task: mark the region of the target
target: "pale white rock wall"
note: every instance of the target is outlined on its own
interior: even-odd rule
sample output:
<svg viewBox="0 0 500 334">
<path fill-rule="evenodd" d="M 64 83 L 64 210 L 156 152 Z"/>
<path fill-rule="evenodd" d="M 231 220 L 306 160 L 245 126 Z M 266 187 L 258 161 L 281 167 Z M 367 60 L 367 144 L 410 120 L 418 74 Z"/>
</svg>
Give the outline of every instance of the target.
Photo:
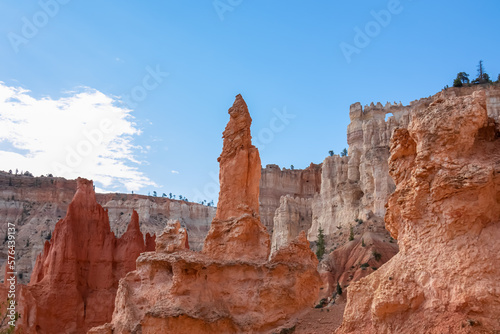
<svg viewBox="0 0 500 334">
<path fill-rule="evenodd" d="M 303 231 L 307 232 L 311 226 L 312 222 L 312 198 L 307 199 L 296 197 L 295 198 L 289 195 L 286 195 L 281 197 L 279 206 L 275 213 L 274 220 L 274 231 L 272 238 L 271 255 L 280 248 L 289 244 L 294 239 L 299 236 L 300 232 Z"/>
</svg>

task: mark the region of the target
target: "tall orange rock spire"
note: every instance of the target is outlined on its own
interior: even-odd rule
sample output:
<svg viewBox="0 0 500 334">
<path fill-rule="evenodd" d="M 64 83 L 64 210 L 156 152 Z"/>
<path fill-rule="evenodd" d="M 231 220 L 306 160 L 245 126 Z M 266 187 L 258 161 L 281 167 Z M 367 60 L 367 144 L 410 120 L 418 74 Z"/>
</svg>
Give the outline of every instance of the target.
<svg viewBox="0 0 500 334">
<path fill-rule="evenodd" d="M 229 110 L 230 119 L 223 134 L 223 150 L 218 160 L 220 164 L 220 172 L 219 176 L 220 186 L 219 201 L 217 207 L 217 212 L 205 241 L 203 252 L 216 259 L 264 261 L 268 258 L 270 250 L 270 239 L 265 227 L 261 224 L 259 214 L 259 185 L 261 173 L 261 163 L 258 149 L 252 144 L 250 128 L 252 120 L 246 104 L 241 95 L 237 95 L 234 104 Z"/>
</svg>

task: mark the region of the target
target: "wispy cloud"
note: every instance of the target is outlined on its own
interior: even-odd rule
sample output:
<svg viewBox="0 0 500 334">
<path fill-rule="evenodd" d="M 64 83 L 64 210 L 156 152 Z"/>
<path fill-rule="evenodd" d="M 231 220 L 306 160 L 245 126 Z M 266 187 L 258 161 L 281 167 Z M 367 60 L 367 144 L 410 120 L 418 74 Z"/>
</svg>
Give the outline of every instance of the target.
<svg viewBox="0 0 500 334">
<path fill-rule="evenodd" d="M 50 173 L 68 178 L 85 177 L 100 183 L 103 188 L 115 189 L 124 187 L 128 190 L 137 190 L 150 185 L 157 185 L 138 169 L 142 162 L 133 157 L 136 147 L 133 143 L 135 137 L 141 134 L 130 114 L 131 110 L 117 106 L 118 100 L 93 89 L 85 88 L 72 92 L 59 99 L 44 98 L 38 99 L 31 96 L 29 91 L 18 87 L 11 87 L 0 81 L 0 169 L 7 170 L 11 169 L 28 170 L 36 175 Z"/>
<path fill-rule="evenodd" d="M 173 174 L 179 174 L 179 171 L 173 170 L 170 172 Z"/>
</svg>

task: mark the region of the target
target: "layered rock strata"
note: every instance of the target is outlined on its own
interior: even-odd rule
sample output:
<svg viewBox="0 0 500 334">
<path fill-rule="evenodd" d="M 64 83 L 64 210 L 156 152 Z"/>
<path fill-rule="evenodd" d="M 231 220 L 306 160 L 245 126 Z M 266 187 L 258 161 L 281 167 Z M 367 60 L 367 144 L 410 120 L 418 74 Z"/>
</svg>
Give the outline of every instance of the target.
<svg viewBox="0 0 500 334">
<path fill-rule="evenodd" d="M 50 241 L 45 242 L 43 253 L 38 256 L 29 286 L 20 286 L 20 297 L 18 301 L 18 311 L 21 315 L 15 330 L 25 333 L 85 333 L 92 327 L 110 321 L 114 306 L 114 301 L 119 279 L 124 277 L 126 273 L 135 269 L 135 260 L 147 247 L 139 227 L 138 213 L 134 211 L 126 232 L 118 240 L 110 229 L 107 211 L 96 202 L 92 181 L 78 178 L 77 183 L 77 190 L 69 206 L 66 217 L 57 223 Z"/>
<path fill-rule="evenodd" d="M 500 245 L 497 241 L 500 235 L 500 137 L 498 111 L 499 87 L 486 89 L 447 90 L 435 96 L 429 107 L 414 114 L 407 129 L 397 129 L 393 135 L 390 153 L 389 170 L 397 185 L 396 190 L 389 198 L 386 219 L 386 227 L 399 242 L 400 252 L 376 272 L 349 287 L 349 300 L 345 311 L 343 324 L 337 333 L 442 333 L 492 333 L 500 329 L 500 287 L 498 278 L 500 274 Z"/>
<path fill-rule="evenodd" d="M 244 100 L 238 95 L 233 106 L 229 110 L 230 120 L 224 132 L 223 151 L 219 160 L 221 187 L 217 212 L 201 253 L 196 253 L 178 246 L 171 248 L 164 244 L 153 253 L 144 253 L 137 259 L 137 270 L 130 273 L 121 281 L 112 322 L 89 331 L 93 334 L 114 333 L 226 333 L 260 333 L 271 329 L 283 323 L 294 314 L 313 304 L 318 294 L 320 282 L 316 258 L 309 248 L 309 244 L 304 233 L 286 246 L 281 248 L 267 261 L 270 250 L 270 240 L 265 228 L 260 221 L 258 199 L 259 194 L 260 160 L 257 149 L 251 144 L 250 127 L 251 120 Z M 168 228 L 168 238 L 160 236 L 158 241 L 172 240 L 175 245 L 182 245 L 181 228 Z"/>
</svg>

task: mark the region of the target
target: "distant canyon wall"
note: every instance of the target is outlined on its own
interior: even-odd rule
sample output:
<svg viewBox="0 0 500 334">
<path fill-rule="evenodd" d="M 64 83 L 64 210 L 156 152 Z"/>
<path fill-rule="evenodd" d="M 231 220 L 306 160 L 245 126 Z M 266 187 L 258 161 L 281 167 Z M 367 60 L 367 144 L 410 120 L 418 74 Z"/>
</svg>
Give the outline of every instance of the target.
<svg viewBox="0 0 500 334">
<path fill-rule="evenodd" d="M 261 221 L 271 234 L 273 232 L 274 218 L 277 210 L 280 205 L 280 198 L 287 195 L 306 199 L 312 198 L 319 193 L 321 186 L 321 165 L 312 163 L 308 168 L 301 170 L 302 169 L 293 170 L 284 168 L 282 169 L 277 165 L 271 164 L 262 169 L 260 184 L 260 211 Z"/>
</svg>

